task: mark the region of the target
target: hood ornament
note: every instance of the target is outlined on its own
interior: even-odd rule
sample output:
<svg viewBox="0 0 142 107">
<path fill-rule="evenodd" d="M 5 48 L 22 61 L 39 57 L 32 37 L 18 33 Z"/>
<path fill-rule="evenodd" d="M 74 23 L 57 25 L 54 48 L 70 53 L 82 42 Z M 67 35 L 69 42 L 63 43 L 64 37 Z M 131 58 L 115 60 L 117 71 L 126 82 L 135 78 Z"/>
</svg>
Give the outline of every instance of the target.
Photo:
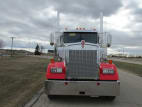
<svg viewBox="0 0 142 107">
<path fill-rule="evenodd" d="M 81 47 L 84 48 L 85 44 L 85 40 L 81 40 Z"/>
</svg>

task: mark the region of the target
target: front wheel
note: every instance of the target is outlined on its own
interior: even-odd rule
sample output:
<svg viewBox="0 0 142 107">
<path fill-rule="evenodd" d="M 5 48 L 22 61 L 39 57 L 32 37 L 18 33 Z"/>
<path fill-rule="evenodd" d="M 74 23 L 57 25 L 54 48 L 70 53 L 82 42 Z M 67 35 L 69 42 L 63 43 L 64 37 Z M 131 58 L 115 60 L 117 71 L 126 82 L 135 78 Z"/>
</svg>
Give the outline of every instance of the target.
<svg viewBox="0 0 142 107">
<path fill-rule="evenodd" d="M 48 95 L 49 100 L 50 99 L 53 99 L 55 97 L 52 95 Z"/>
<path fill-rule="evenodd" d="M 112 101 L 115 100 L 116 96 L 108 96 L 108 98 L 107 96 L 108 100 Z"/>
</svg>

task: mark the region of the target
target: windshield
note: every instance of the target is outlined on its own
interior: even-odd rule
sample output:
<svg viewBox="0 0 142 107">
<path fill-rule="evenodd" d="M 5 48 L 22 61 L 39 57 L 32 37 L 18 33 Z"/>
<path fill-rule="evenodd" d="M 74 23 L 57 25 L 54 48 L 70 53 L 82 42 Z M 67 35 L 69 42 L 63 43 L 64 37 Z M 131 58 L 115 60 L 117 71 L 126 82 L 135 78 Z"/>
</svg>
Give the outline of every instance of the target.
<svg viewBox="0 0 142 107">
<path fill-rule="evenodd" d="M 64 37 L 64 43 L 70 43 L 81 42 L 81 40 L 85 40 L 85 42 L 88 42 L 96 44 L 98 43 L 98 37 L 97 32 L 64 32 L 63 39 Z"/>
</svg>

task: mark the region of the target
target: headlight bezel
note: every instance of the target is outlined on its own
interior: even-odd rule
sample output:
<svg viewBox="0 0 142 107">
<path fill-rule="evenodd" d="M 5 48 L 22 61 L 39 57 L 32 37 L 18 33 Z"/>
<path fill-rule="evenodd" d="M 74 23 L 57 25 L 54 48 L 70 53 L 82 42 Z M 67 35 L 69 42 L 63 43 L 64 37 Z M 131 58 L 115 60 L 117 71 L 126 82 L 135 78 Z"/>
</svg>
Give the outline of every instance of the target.
<svg viewBox="0 0 142 107">
<path fill-rule="evenodd" d="M 108 74 L 113 75 L 115 73 L 113 69 L 105 68 L 104 68 L 102 72 L 102 73 L 107 75 Z"/>
<path fill-rule="evenodd" d="M 50 70 L 51 73 L 63 73 L 63 69 L 61 68 L 56 67 L 52 67 Z"/>
</svg>

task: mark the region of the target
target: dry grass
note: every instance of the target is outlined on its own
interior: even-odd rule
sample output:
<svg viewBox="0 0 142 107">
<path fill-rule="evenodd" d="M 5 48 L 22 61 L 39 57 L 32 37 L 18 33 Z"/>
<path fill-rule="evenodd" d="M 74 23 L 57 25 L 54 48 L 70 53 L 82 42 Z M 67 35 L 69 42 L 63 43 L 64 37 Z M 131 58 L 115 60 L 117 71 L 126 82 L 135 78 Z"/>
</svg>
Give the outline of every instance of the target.
<svg viewBox="0 0 142 107">
<path fill-rule="evenodd" d="M 48 63 L 48 59 L 39 58 L 33 57 L 2 57 L 4 58 L 0 58 L 0 107 L 20 107 L 30 99 L 43 85 L 44 79 L 45 79 L 45 75 L 46 67 Z"/>
<path fill-rule="evenodd" d="M 138 64 L 134 64 L 130 63 L 117 61 L 113 61 L 114 65 L 115 63 L 117 67 L 123 69 L 127 71 L 135 74 L 142 77 L 142 65 Z"/>
</svg>

